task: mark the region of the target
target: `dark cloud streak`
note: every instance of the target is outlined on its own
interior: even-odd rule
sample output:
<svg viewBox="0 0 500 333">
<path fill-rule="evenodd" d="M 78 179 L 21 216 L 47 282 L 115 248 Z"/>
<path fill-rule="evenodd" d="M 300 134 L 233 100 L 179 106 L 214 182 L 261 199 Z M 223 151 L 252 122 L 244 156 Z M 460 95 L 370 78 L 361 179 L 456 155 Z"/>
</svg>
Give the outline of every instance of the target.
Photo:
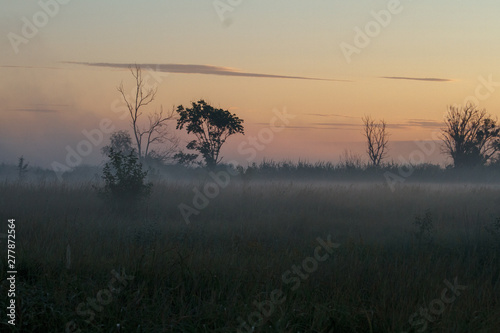
<svg viewBox="0 0 500 333">
<path fill-rule="evenodd" d="M 290 79 L 309 80 L 326 81 L 349 82 L 353 82 L 348 80 L 329 79 L 297 76 L 266 74 L 247 72 L 243 72 L 238 69 L 226 67 L 207 65 L 185 64 L 137 64 L 141 67 L 149 70 L 153 70 L 159 72 L 190 74 L 215 75 L 224 76 L 249 77 L 258 78 L 267 78 Z M 65 63 L 99 67 L 114 68 L 127 69 L 136 64 L 107 63 L 70 62 Z"/>
<path fill-rule="evenodd" d="M 15 109 L 11 109 L 11 111 L 22 112 L 26 112 L 43 113 L 57 113 L 60 111 L 52 109 L 47 109 L 29 108 L 19 108 Z"/>
<path fill-rule="evenodd" d="M 450 79 L 436 78 L 426 78 L 406 77 L 400 77 L 382 76 L 384 77 L 379 77 L 384 79 L 399 80 L 408 80 L 419 81 L 438 82 L 450 82 L 454 81 Z"/>
<path fill-rule="evenodd" d="M 333 114 L 323 114 L 315 113 L 311 113 L 309 114 L 305 114 L 305 115 L 321 117 L 339 117 L 355 119 L 362 119 L 359 117 L 349 116 L 345 115 Z"/>
<path fill-rule="evenodd" d="M 362 123 L 348 122 L 313 122 L 311 123 L 307 123 L 303 126 L 296 126 L 295 129 L 327 129 L 350 130 L 360 130 L 363 125 Z M 415 119 L 409 119 L 405 122 L 399 123 L 387 123 L 387 127 L 393 129 L 405 129 L 413 127 L 426 128 L 441 128 L 443 123 L 435 120 Z M 290 126 L 286 128 L 294 128 Z"/>
<path fill-rule="evenodd" d="M 149 70 L 153 70 L 159 72 L 187 74 L 197 74 L 208 75 L 229 76 L 242 77 L 265 78 L 292 79 L 321 81 L 342 82 L 355 82 L 351 80 L 332 79 L 309 77 L 282 75 L 245 72 L 235 68 L 209 65 L 185 64 L 137 64 L 140 66 Z M 101 63 L 79 62 L 66 61 L 60 63 L 82 65 L 96 67 L 101 67 L 121 69 L 126 69 L 136 64 L 114 63 Z M 381 79 L 418 81 L 437 82 L 452 82 L 455 80 L 443 78 L 434 78 L 430 77 L 426 78 L 391 76 L 380 76 Z M 0 68 L 33 69 L 45 69 L 60 70 L 66 68 L 60 67 L 44 67 L 30 66 L 8 65 L 0 65 Z M 319 113 L 313 115 L 322 116 Z M 340 115 L 331 115 L 338 116 L 343 117 Z"/>
<path fill-rule="evenodd" d="M 42 69 L 59 70 L 64 68 L 56 67 L 47 67 L 29 66 L 9 65 L 0 65 L 0 68 L 7 68 L 24 69 Z"/>
</svg>

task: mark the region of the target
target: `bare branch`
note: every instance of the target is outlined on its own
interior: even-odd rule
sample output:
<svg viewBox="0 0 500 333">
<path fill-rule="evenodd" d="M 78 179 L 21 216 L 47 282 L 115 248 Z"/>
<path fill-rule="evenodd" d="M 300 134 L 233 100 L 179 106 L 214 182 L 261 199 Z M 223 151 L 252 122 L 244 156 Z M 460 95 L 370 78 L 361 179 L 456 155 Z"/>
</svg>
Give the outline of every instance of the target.
<svg viewBox="0 0 500 333">
<path fill-rule="evenodd" d="M 135 86 L 132 92 L 133 98 L 126 94 L 122 82 L 117 89 L 120 93 L 129 111 L 130 119 L 138 155 L 141 160 L 149 157 L 151 145 L 168 142 L 171 135 L 168 130 L 167 125 L 167 121 L 174 118 L 174 108 L 168 114 L 164 115 L 162 106 L 160 111 L 148 116 L 149 124 L 141 128 L 140 123 L 140 119 L 143 114 L 142 109 L 154 101 L 157 93 L 157 88 L 147 88 L 146 83 L 143 77 L 141 67 L 137 64 L 129 68 L 131 73 L 135 80 Z M 171 141 L 176 141 L 172 139 Z"/>
<path fill-rule="evenodd" d="M 442 130 L 442 138 L 444 145 L 443 149 L 453 160 L 455 167 L 483 165 L 492 159 L 500 151 L 500 147 L 498 143 L 500 139 L 500 128 L 497 124 L 497 120 L 492 118 L 484 109 L 480 110 L 473 104 L 469 103 L 464 107 L 458 107 L 450 106 L 445 121 L 445 126 Z"/>
<path fill-rule="evenodd" d="M 367 152 L 371 162 L 374 167 L 379 167 L 381 162 L 386 156 L 387 152 L 388 140 L 389 135 L 386 129 L 386 122 L 382 119 L 378 125 L 370 116 L 366 116 L 362 118 L 364 129 L 364 134 L 367 140 Z"/>
</svg>

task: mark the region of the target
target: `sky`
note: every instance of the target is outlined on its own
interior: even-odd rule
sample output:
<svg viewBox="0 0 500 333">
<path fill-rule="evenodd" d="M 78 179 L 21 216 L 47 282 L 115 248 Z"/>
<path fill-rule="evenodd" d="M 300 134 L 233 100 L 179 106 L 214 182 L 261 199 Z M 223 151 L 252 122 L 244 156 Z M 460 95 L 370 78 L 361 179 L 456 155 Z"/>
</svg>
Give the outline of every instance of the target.
<svg viewBox="0 0 500 333">
<path fill-rule="evenodd" d="M 122 81 L 126 91 L 133 88 L 133 78 L 127 68 L 129 64 L 140 64 L 149 83 L 158 89 L 156 100 L 144 110 L 146 115 L 162 108 L 167 110 L 202 99 L 217 107 L 229 110 L 244 120 L 245 134 L 230 137 L 222 150 L 225 160 L 234 159 L 243 163 L 260 162 L 263 158 L 279 160 L 337 161 L 346 148 L 365 157 L 361 118 L 367 115 L 387 122 L 390 135 L 389 158 L 397 162 L 410 156 L 420 146 L 415 142 L 435 140 L 448 106 L 473 101 L 494 116 L 500 116 L 500 67 L 497 62 L 500 51 L 500 5 L 497 1 L 421 0 L 358 1 L 328 0 L 219 0 L 107 1 L 47 0 L 24 2 L 2 0 L 0 25 L 0 162 L 14 163 L 21 154 L 33 165 L 50 167 L 57 163 L 68 166 L 68 152 L 75 151 L 80 155 L 74 164 L 98 164 L 102 159 L 99 147 L 108 143 L 110 130 L 130 129 L 129 121 L 117 110 L 122 106 L 117 88 Z M 243 154 L 242 149 L 251 137 L 263 139 L 277 111 L 290 115 L 283 129 L 262 141 L 255 156 Z M 442 156 L 437 152 L 425 155 L 425 162 L 443 162 Z M 177 132 L 173 121 L 170 126 L 185 145 L 189 137 L 181 131 Z M 95 133 L 93 142 L 86 146 L 84 140 L 90 141 L 85 133 Z"/>
</svg>

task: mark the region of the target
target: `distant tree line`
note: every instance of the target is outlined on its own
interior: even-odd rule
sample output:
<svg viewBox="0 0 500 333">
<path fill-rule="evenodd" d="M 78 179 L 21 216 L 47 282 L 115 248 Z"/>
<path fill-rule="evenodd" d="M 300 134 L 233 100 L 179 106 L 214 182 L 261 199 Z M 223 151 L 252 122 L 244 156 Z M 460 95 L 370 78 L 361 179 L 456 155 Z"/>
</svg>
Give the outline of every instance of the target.
<svg viewBox="0 0 500 333">
<path fill-rule="evenodd" d="M 441 132 L 441 136 L 443 143 L 442 151 L 452 159 L 454 168 L 468 168 L 480 166 L 499 161 L 500 143 L 500 126 L 494 118 L 484 110 L 479 109 L 476 105 L 470 103 L 464 106 L 449 106 L 445 118 L 444 127 Z M 386 124 L 383 119 L 377 124 L 370 116 L 366 116 L 362 119 L 364 127 L 364 132 L 367 142 L 367 153 L 373 167 L 380 167 L 382 160 L 386 157 L 388 141 L 388 134 Z"/>
<path fill-rule="evenodd" d="M 154 166 L 161 167 L 166 165 L 201 166 L 211 169 L 216 168 L 223 160 L 221 149 L 231 135 L 244 134 L 243 120 L 235 114 L 221 108 L 215 108 L 203 100 L 192 102 L 189 107 L 179 106 L 166 113 L 162 109 L 149 113 L 145 110 L 155 99 L 158 89 L 148 87 L 143 77 L 141 68 L 137 65 L 130 68 L 135 85 L 130 94 L 126 94 L 123 82 L 117 88 L 128 110 L 131 132 L 122 130 L 111 134 L 109 145 L 102 148 L 102 152 L 107 158 L 103 177 L 106 183 L 103 195 L 107 197 L 114 191 L 123 191 L 130 182 L 136 184 L 134 191 L 144 196 L 149 193 L 150 185 L 144 181 Z M 455 169 L 465 169 L 488 165 L 500 165 L 500 127 L 496 118 L 474 104 L 468 104 L 464 106 L 449 106 L 441 132 L 442 152 L 451 158 Z M 366 153 L 369 161 L 367 166 L 372 169 L 390 168 L 395 165 L 387 162 L 389 139 L 388 125 L 384 119 L 377 121 L 367 114 L 361 119 L 366 145 Z M 362 158 L 347 151 L 338 166 L 346 170 L 363 169 Z M 176 121 L 176 129 L 183 130 L 193 137 L 185 146 L 186 151 L 179 148 L 180 140 L 170 129 L 167 124 L 172 121 Z M 28 164 L 22 156 L 17 166 L 18 180 L 24 180 L 28 171 Z M 263 163 L 261 167 L 249 166 L 247 171 L 268 169 L 269 164 Z M 308 167 L 309 170 L 332 170 L 336 168 L 324 168 Z M 304 165 L 298 162 L 296 170 L 305 169 Z M 148 165 L 149 170 L 138 172 Z M 283 163 L 281 169 L 290 164 Z"/>
<path fill-rule="evenodd" d="M 149 164 L 154 163 L 163 164 L 169 161 L 183 165 L 204 165 L 209 168 L 214 168 L 222 161 L 221 150 L 228 138 L 235 134 L 244 134 L 243 120 L 226 110 L 213 107 L 203 100 L 192 102 L 190 107 L 179 106 L 167 114 L 163 114 L 163 108 L 147 116 L 147 122 L 142 121 L 144 110 L 156 97 L 157 89 L 147 87 L 140 67 L 136 65 L 130 69 L 136 84 L 131 97 L 127 95 L 122 83 L 118 88 L 129 112 L 132 135 L 125 131 L 119 131 L 112 134 L 110 145 L 103 148 L 103 153 L 107 154 L 112 147 L 115 152 L 122 152 L 127 156 L 131 151 L 138 155 L 138 162 Z M 443 153 L 450 157 L 455 168 L 480 166 L 497 161 L 500 150 L 500 127 L 496 119 L 485 111 L 472 104 L 468 104 L 462 107 L 449 105 L 441 133 Z M 388 125 L 385 120 L 376 121 L 369 115 L 362 117 L 363 132 L 366 142 L 366 153 L 371 167 L 378 168 L 383 166 L 388 155 L 389 136 Z M 167 123 L 176 120 L 176 129 L 183 129 L 195 138 L 186 144 L 187 153 L 179 149 L 179 139 L 169 130 Z M 161 145 L 164 149 L 157 149 Z"/>
</svg>

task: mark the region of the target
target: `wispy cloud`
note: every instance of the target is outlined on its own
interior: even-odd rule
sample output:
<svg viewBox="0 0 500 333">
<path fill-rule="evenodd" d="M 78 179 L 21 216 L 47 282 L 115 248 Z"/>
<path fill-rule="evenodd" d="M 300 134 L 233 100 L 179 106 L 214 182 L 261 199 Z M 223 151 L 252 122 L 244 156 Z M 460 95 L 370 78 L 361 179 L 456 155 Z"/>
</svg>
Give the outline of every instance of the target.
<svg viewBox="0 0 500 333">
<path fill-rule="evenodd" d="M 416 128 L 430 128 L 432 129 L 437 128 L 441 128 L 443 124 L 440 122 L 435 120 L 417 119 L 409 119 L 405 121 L 398 123 L 388 123 L 386 127 L 395 129 Z"/>
<path fill-rule="evenodd" d="M 171 73 L 228 76 L 242 77 L 263 78 L 290 79 L 341 82 L 355 82 L 351 80 L 347 80 L 327 78 L 322 78 L 299 76 L 281 75 L 265 73 L 258 73 L 248 72 L 235 68 L 209 65 L 189 64 L 137 64 L 143 68 L 159 72 Z M 60 63 L 82 65 L 96 67 L 103 67 L 121 69 L 127 69 L 136 64 L 119 63 L 102 63 L 80 62 L 65 61 Z M 381 76 L 380 79 L 401 80 L 421 81 L 434 82 L 453 82 L 453 79 L 428 77 L 426 78 L 411 77 L 395 76 Z M 44 69 L 59 70 L 66 69 L 62 67 L 40 66 L 4 65 L 0 65 L 0 68 L 27 69 Z M 323 114 L 309 114 L 317 116 L 329 116 L 348 117 L 350 116 Z"/>
<path fill-rule="evenodd" d="M 441 121 L 432 120 L 418 119 L 411 119 L 408 121 L 409 125 L 414 126 L 425 127 L 429 128 L 431 127 L 435 127 L 439 128 L 443 126 L 443 122 Z"/>
<path fill-rule="evenodd" d="M 24 105 L 9 109 L 8 108 L 9 111 L 18 112 L 22 112 L 43 113 L 57 113 L 61 111 L 70 107 L 71 107 L 71 105 L 65 104 L 31 104 L 27 105 Z"/>
<path fill-rule="evenodd" d="M 355 119 L 362 119 L 359 117 L 351 116 L 336 114 L 327 114 L 313 113 L 309 113 L 307 114 L 303 114 L 305 115 L 321 117 L 339 117 Z"/>
<path fill-rule="evenodd" d="M 313 123 L 305 123 L 304 125 L 288 126 L 287 125 L 287 129 L 306 130 L 310 129 L 319 130 L 359 130 L 362 124 L 354 123 L 329 122 L 315 122 Z M 266 125 L 266 123 L 261 123 L 262 125 Z"/>
<path fill-rule="evenodd" d="M 6 68 L 25 69 L 48 69 L 54 70 L 64 69 L 59 67 L 55 67 L 31 66 L 12 65 L 0 65 L 0 68 Z"/>
<path fill-rule="evenodd" d="M 345 130 L 349 131 L 353 130 L 360 131 L 363 125 L 361 121 L 357 122 L 315 122 L 305 123 L 301 126 L 289 126 L 286 128 L 297 129 L 306 129 L 329 130 Z M 403 122 L 395 123 L 387 123 L 387 127 L 390 129 L 396 129 L 419 128 L 428 128 L 433 129 L 442 127 L 442 122 L 434 120 L 420 119 L 409 119 Z M 356 116 L 351 118 L 357 118 Z M 262 125 L 266 125 L 263 122 Z"/>
<path fill-rule="evenodd" d="M 332 122 L 314 122 L 316 123 L 311 123 L 311 125 L 321 126 L 332 127 L 339 127 L 343 128 L 354 127 L 359 127 L 362 125 L 359 123 L 350 123 Z"/>
<path fill-rule="evenodd" d="M 394 76 L 396 77 L 386 76 L 382 76 L 384 77 L 379 77 L 384 79 L 399 80 L 407 80 L 420 81 L 439 82 L 450 82 L 454 81 L 452 79 L 440 78 L 427 78 L 407 77 L 402 77 Z"/>
<path fill-rule="evenodd" d="M 249 77 L 258 78 L 296 79 L 303 80 L 335 81 L 342 82 L 351 82 L 353 81 L 335 79 L 319 78 L 299 76 L 280 75 L 272 74 L 246 72 L 235 68 L 209 65 L 185 64 L 137 64 L 141 67 L 160 72 L 174 73 L 191 74 L 216 75 L 223 76 Z M 111 63 L 99 63 L 77 62 L 64 62 L 66 63 L 91 66 L 126 69 L 136 64 Z"/>
<path fill-rule="evenodd" d="M 55 113 L 59 112 L 59 110 L 49 109 L 31 108 L 17 108 L 15 109 L 10 109 L 11 111 L 22 112 L 26 112 L 43 113 Z"/>
</svg>

